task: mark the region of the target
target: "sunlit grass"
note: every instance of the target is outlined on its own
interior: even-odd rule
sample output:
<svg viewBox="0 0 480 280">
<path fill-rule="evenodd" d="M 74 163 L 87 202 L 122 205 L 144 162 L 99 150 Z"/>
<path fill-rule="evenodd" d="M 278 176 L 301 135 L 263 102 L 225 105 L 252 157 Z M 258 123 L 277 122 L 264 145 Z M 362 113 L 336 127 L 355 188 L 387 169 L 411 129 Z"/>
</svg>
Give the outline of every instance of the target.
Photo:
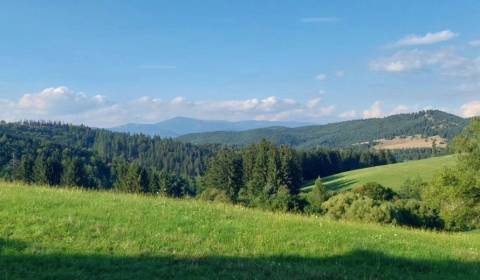
<svg viewBox="0 0 480 280">
<path fill-rule="evenodd" d="M 178 200 L 137 195 L 25 186 L 18 184 L 0 182 L 0 278 L 11 279 L 85 279 L 100 278 L 104 279 L 187 278 L 294 278 L 345 278 L 349 279 L 368 278 L 397 279 L 420 278 L 472 278 L 480 275 L 480 233 L 444 233 L 369 224 L 331 221 L 327 219 L 290 214 L 273 213 L 229 205 L 207 203 L 194 200 Z"/>
<path fill-rule="evenodd" d="M 345 188 L 350 188 L 354 186 L 370 182 L 377 182 L 387 187 L 398 190 L 407 179 L 411 179 L 419 177 L 426 181 L 430 180 L 434 175 L 437 172 L 444 167 L 454 166 L 455 162 L 455 156 L 448 156 L 436 157 L 425 159 L 405 162 L 368 168 L 354 170 L 337 174 L 323 178 L 323 182 L 330 190 L 337 190 Z M 313 187 L 313 182 L 308 186 L 303 189 L 307 190 Z"/>
</svg>

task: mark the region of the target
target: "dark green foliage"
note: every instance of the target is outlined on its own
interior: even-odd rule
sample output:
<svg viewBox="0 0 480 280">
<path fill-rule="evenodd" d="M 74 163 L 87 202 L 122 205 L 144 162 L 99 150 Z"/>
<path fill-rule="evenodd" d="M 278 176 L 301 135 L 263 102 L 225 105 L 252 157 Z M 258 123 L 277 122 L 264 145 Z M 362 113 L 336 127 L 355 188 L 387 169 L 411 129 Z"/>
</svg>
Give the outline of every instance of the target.
<svg viewBox="0 0 480 280">
<path fill-rule="evenodd" d="M 344 191 L 332 196 L 332 197 L 322 204 L 322 209 L 326 216 L 336 219 L 342 219 L 391 224 L 434 229 L 442 229 L 444 224 L 436 209 L 430 207 L 424 202 L 414 199 L 402 199 L 392 190 L 375 183 L 369 183 L 350 190 Z"/>
<path fill-rule="evenodd" d="M 101 129 L 95 129 L 82 126 L 77 126 L 52 122 L 28 122 L 8 123 L 2 122 L 0 126 L 0 175 L 5 174 L 7 169 L 11 168 L 12 155 L 19 159 L 24 155 L 29 155 L 36 158 L 37 153 L 46 152 L 50 157 L 52 149 L 62 151 L 67 149 L 76 156 L 88 153 L 107 163 L 111 163 L 115 157 L 124 158 L 127 162 L 138 161 L 143 166 L 147 166 L 184 176 L 195 176 L 202 175 L 205 171 L 207 159 L 218 149 L 214 146 L 197 146 L 183 143 L 169 139 L 162 139 L 158 137 L 150 137 L 142 135 L 130 135 L 122 133 L 116 133 Z"/>
<path fill-rule="evenodd" d="M 428 148 L 415 148 L 396 150 L 390 151 L 390 154 L 394 157 L 396 161 L 401 162 L 407 161 L 424 159 L 429 158 L 433 156 L 443 156 L 449 154 L 448 149 L 444 148 L 441 148 L 437 147 L 435 153 L 432 153 L 432 149 Z"/>
<path fill-rule="evenodd" d="M 323 213 L 322 204 L 329 199 L 330 196 L 327 189 L 323 184 L 321 179 L 317 178 L 315 182 L 315 184 L 312 190 L 305 196 L 306 200 L 308 203 L 305 209 L 305 212 L 310 213 Z"/>
<path fill-rule="evenodd" d="M 288 187 L 282 184 L 274 194 L 270 196 L 266 203 L 265 202 L 264 207 L 271 210 L 285 212 L 298 210 L 298 205 L 296 197 L 290 193 L 290 191 Z"/>
<path fill-rule="evenodd" d="M 74 158 L 67 161 L 65 165 L 65 171 L 62 180 L 63 185 L 72 186 L 89 187 L 93 184 L 90 184 L 87 172 L 85 169 L 85 164 L 81 158 Z"/>
<path fill-rule="evenodd" d="M 199 196 L 199 198 L 203 200 L 210 201 L 226 203 L 232 203 L 232 201 L 225 191 L 215 188 L 207 188 L 203 190 Z"/>
<path fill-rule="evenodd" d="M 24 155 L 22 157 L 18 167 L 15 171 L 15 178 L 16 180 L 20 180 L 28 184 L 29 184 L 35 181 L 34 170 L 34 162 L 31 156 L 29 155 Z"/>
<path fill-rule="evenodd" d="M 395 158 L 390 151 L 379 151 L 379 152 L 368 150 L 350 149 L 336 150 L 321 148 L 316 148 L 311 150 L 298 152 L 302 162 L 303 179 L 308 180 L 313 180 L 319 176 L 322 177 L 326 177 L 333 174 L 356 169 L 394 163 L 396 162 Z"/>
<path fill-rule="evenodd" d="M 236 151 L 226 149 L 219 152 L 216 156 L 212 158 L 203 181 L 206 189 L 211 193 L 210 187 L 222 191 L 228 198 L 228 200 L 235 202 L 240 202 L 246 205 L 282 210 L 288 210 L 292 208 L 302 182 L 302 174 L 301 163 L 295 150 L 285 146 L 278 147 L 266 141 L 262 141 L 258 144 L 252 145 L 244 149 Z M 211 195 L 205 195 L 205 197 L 211 197 Z"/>
<path fill-rule="evenodd" d="M 375 182 L 370 182 L 368 183 L 354 187 L 352 190 L 353 192 L 370 198 L 374 200 L 389 201 L 394 199 L 396 195 L 396 193 L 392 190 L 381 185 Z"/>
<path fill-rule="evenodd" d="M 442 229 L 444 226 L 443 220 L 439 216 L 438 210 L 429 207 L 426 203 L 416 199 L 403 199 L 395 202 L 395 206 L 399 208 L 398 209 L 396 214 L 396 218 L 399 223 L 404 225 L 408 225 L 414 227 L 420 227 L 436 229 Z"/>
<path fill-rule="evenodd" d="M 243 185 L 243 161 L 239 153 L 228 149 L 223 149 L 216 154 L 214 158 L 211 159 L 208 166 L 208 171 L 204 179 L 204 185 L 208 188 L 214 188 L 223 191 L 230 201 L 236 201 L 238 197 L 238 193 Z"/>
<path fill-rule="evenodd" d="M 425 189 L 428 184 L 425 182 L 419 177 L 414 177 L 416 178 L 411 178 L 406 180 L 403 184 L 398 192 L 401 197 L 404 198 L 408 198 L 420 200 L 422 191 Z"/>
<path fill-rule="evenodd" d="M 177 176 L 164 172 L 154 172 L 154 180 L 158 180 L 156 184 L 159 186 L 159 194 L 166 196 L 173 197 L 194 196 L 195 192 L 192 188 L 190 183 L 182 177 Z"/>
<path fill-rule="evenodd" d="M 163 140 L 157 137 L 153 138 L 140 135 L 131 136 L 126 134 L 114 133 L 103 130 L 57 123 L 37 122 L 1 123 L 0 125 L 0 177 L 11 179 L 21 180 L 27 183 L 36 183 L 54 186 L 60 185 L 102 189 L 109 189 L 113 187 L 118 190 L 137 193 L 155 193 L 171 196 L 191 195 L 194 193 L 188 181 L 181 177 L 185 176 L 199 176 L 205 171 L 205 161 L 215 152 L 216 147 L 201 147 L 168 140 Z"/>
<path fill-rule="evenodd" d="M 422 199 L 426 201 L 430 207 L 439 209 L 439 215 L 445 222 L 445 227 L 452 230 L 464 230 L 480 228 L 480 119 L 472 119 L 470 126 L 466 128 L 464 132 L 455 139 L 454 149 L 457 153 L 458 157 L 458 162 L 456 168 L 445 169 L 434 178 L 434 179 L 422 193 Z"/>
</svg>

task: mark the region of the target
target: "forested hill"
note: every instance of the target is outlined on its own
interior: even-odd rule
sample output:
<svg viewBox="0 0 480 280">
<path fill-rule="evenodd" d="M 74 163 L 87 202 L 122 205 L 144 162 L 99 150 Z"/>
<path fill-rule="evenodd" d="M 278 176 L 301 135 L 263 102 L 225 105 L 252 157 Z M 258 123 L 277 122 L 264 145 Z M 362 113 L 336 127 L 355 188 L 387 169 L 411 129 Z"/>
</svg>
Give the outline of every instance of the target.
<svg viewBox="0 0 480 280">
<path fill-rule="evenodd" d="M 63 164 L 66 159 L 80 159 L 91 169 L 96 172 L 109 167 L 118 159 L 129 163 L 136 162 L 140 165 L 149 167 L 184 176 L 198 176 L 205 171 L 207 158 L 213 154 L 216 148 L 210 145 L 200 146 L 168 139 L 138 135 L 130 135 L 123 133 L 115 133 L 107 130 L 50 122 L 24 122 L 12 123 L 0 122 L 0 175 L 11 173 L 9 169 L 14 167 L 26 156 L 33 159 L 40 158 L 52 161 L 62 161 Z"/>
<path fill-rule="evenodd" d="M 290 187 L 297 188 L 302 184 L 302 180 L 311 180 L 319 176 L 326 176 L 339 172 L 360 168 L 391 163 L 396 161 L 392 154 L 384 151 L 316 149 L 308 151 L 299 151 L 287 146 L 278 147 L 267 141 L 262 141 L 245 149 L 231 149 L 217 145 L 196 145 L 158 137 L 111 132 L 107 130 L 50 122 L 26 122 L 12 123 L 0 122 L 0 178 L 56 186 L 61 185 L 105 189 L 113 188 L 119 191 L 153 193 L 160 192 L 170 196 L 195 195 L 198 176 L 202 176 L 218 162 L 217 170 L 221 170 L 232 162 L 240 169 L 234 181 L 238 183 L 250 181 L 260 182 L 260 188 L 265 183 L 279 188 L 278 181 Z M 229 177 L 232 170 L 218 173 Z M 282 181 L 278 180 L 279 172 L 283 174 Z"/>
<path fill-rule="evenodd" d="M 189 134 L 176 139 L 197 144 L 218 143 L 232 145 L 244 145 L 260 141 L 262 139 L 266 139 L 276 144 L 288 144 L 296 147 L 309 148 L 318 146 L 339 148 L 346 147 L 384 138 L 389 139 L 399 136 L 409 136 L 414 135 L 433 136 L 438 135 L 449 140 L 461 132 L 468 123 L 468 120 L 451 114 L 436 110 L 431 110 L 415 113 L 394 115 L 389 117 L 349 121 L 324 125 L 307 126 L 297 128 L 275 127 L 257 129 L 239 132 L 216 132 Z"/>
</svg>

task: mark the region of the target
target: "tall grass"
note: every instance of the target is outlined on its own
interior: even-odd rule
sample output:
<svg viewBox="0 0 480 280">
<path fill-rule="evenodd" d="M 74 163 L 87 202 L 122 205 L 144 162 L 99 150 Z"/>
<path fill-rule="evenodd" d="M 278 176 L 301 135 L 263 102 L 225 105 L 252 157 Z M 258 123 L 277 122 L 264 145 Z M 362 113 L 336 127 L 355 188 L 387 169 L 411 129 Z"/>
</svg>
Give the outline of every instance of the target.
<svg viewBox="0 0 480 280">
<path fill-rule="evenodd" d="M 178 200 L 125 194 L 27 186 L 14 183 L 0 183 L 0 279 L 168 279 L 172 278 L 235 279 L 314 279 L 474 279 L 480 275 L 480 233 L 444 233 L 369 224 L 330 221 L 326 219 L 289 214 L 274 213 L 228 205 L 207 203 L 194 200 Z"/>
</svg>

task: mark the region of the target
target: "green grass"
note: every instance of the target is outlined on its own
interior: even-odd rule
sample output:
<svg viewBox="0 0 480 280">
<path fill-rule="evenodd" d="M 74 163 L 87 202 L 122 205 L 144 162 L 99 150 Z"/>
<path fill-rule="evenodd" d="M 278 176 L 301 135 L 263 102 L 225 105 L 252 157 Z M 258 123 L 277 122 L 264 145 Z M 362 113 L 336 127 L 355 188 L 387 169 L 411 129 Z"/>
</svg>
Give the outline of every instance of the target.
<svg viewBox="0 0 480 280">
<path fill-rule="evenodd" d="M 289 214 L 273 213 L 220 204 L 214 204 L 191 200 L 178 200 L 122 194 L 24 186 L 0 182 L 0 279 L 211 279 L 421 279 L 473 279 L 480 274 L 480 233 L 442 233 L 368 224 L 337 222 L 320 218 Z"/>
<path fill-rule="evenodd" d="M 396 190 L 400 188 L 406 179 L 419 177 L 426 181 L 430 180 L 436 172 L 437 172 L 443 167 L 455 165 L 455 157 L 451 155 L 449 156 L 436 157 L 420 160 L 412 161 L 361 169 L 345 172 L 323 178 L 324 184 L 331 190 L 337 190 L 346 188 L 350 188 L 354 186 L 370 182 L 377 182 L 385 186 Z M 303 189 L 308 190 L 313 187 L 313 182 Z"/>
</svg>

